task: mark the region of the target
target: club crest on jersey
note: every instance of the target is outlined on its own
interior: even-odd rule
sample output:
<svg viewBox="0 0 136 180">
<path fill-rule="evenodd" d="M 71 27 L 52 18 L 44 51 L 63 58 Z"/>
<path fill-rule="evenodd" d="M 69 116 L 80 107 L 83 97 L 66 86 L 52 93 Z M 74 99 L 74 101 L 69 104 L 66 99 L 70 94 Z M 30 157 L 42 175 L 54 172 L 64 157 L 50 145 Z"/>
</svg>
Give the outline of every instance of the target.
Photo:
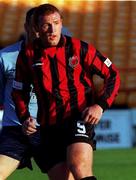
<svg viewBox="0 0 136 180">
<path fill-rule="evenodd" d="M 73 56 L 69 58 L 69 66 L 73 68 L 75 68 L 78 64 L 79 63 L 78 58 L 77 56 Z"/>
</svg>

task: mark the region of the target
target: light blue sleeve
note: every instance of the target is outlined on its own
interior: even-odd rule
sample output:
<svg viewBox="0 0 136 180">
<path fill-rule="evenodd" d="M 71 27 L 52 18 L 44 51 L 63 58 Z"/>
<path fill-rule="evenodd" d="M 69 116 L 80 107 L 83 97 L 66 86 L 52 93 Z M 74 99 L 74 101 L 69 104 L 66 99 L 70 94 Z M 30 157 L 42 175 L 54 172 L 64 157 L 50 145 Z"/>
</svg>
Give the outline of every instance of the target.
<svg viewBox="0 0 136 180">
<path fill-rule="evenodd" d="M 72 35 L 72 34 L 67 27 L 63 26 L 62 29 L 62 34 L 65 35 L 66 35 L 71 37 Z"/>
<path fill-rule="evenodd" d="M 3 60 L 1 56 L 1 52 L 0 55 L 0 106 L 3 106 L 4 100 L 4 96 L 5 82 L 4 69 L 4 67 Z"/>
</svg>

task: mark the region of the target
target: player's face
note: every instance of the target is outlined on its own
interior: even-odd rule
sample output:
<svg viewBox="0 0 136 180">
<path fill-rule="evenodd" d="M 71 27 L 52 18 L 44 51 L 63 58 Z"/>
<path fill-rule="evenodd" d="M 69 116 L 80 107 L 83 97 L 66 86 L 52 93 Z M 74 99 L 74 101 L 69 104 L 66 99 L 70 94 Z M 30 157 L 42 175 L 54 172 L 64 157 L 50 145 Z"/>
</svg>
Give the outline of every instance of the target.
<svg viewBox="0 0 136 180">
<path fill-rule="evenodd" d="M 62 24 L 62 20 L 59 13 L 58 12 L 54 12 L 54 13 L 48 15 L 40 16 L 39 21 L 38 31 L 39 33 L 40 38 L 44 44 L 44 46 L 48 46 L 48 47 L 52 46 L 56 46 L 59 42 L 61 34 Z"/>
</svg>

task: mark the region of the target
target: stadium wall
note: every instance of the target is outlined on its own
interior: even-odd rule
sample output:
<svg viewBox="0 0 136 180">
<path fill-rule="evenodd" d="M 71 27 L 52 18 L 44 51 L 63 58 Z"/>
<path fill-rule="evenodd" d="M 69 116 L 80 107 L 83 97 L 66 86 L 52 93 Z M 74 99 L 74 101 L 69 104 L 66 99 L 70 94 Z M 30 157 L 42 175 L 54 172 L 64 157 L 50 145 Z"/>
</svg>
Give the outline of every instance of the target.
<svg viewBox="0 0 136 180">
<path fill-rule="evenodd" d="M 99 123 L 96 127 L 96 132 L 97 146 L 99 149 L 108 148 L 129 148 L 134 146 L 135 142 L 135 137 L 136 115 L 136 109 L 126 109 L 122 110 L 118 109 L 118 110 L 106 110 L 102 118 Z"/>
</svg>

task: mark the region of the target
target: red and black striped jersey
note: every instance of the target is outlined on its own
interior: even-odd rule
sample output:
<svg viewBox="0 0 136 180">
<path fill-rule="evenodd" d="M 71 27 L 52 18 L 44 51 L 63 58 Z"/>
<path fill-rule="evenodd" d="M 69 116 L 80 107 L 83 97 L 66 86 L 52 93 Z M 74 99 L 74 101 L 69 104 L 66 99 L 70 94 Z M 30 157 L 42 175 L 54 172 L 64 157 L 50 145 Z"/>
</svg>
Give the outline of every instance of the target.
<svg viewBox="0 0 136 180">
<path fill-rule="evenodd" d="M 13 87 L 13 98 L 16 106 L 16 110 L 19 117 L 23 122 L 29 115 L 28 108 L 27 109 L 28 104 L 30 84 L 33 84 L 37 96 L 38 108 L 38 114 L 37 118 L 41 125 L 52 124 L 60 122 L 69 116 L 71 116 L 78 112 L 82 112 L 84 108 L 93 104 L 99 104 L 104 110 L 110 107 L 114 100 L 118 92 L 120 84 L 120 79 L 118 70 L 115 66 L 108 58 L 103 55 L 97 50 L 92 45 L 77 39 L 65 36 L 62 36 L 59 43 L 57 47 L 45 48 L 41 46 L 40 42 L 36 41 L 32 44 L 27 45 L 26 47 L 22 49 L 17 60 L 16 75 Z M 96 73 L 98 75 L 104 79 L 104 86 L 103 90 L 95 100 L 94 95 L 94 88 L 93 77 Z"/>
</svg>

